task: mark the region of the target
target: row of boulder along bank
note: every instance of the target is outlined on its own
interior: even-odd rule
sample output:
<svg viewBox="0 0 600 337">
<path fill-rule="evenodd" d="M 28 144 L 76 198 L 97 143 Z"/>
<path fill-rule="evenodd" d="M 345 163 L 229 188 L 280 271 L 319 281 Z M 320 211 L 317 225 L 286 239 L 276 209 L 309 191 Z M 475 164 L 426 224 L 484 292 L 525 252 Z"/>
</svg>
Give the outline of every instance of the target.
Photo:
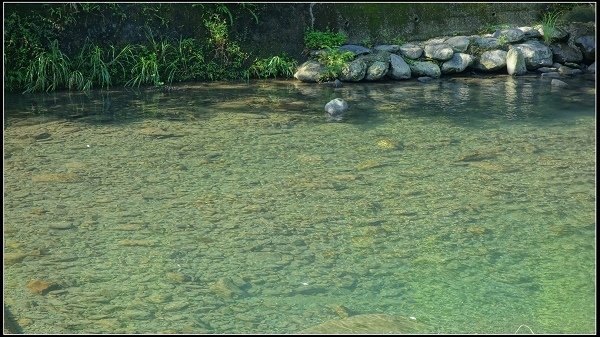
<svg viewBox="0 0 600 337">
<path fill-rule="evenodd" d="M 454 74 L 468 71 L 498 73 L 507 73 L 511 75 L 522 75 L 530 71 L 540 72 L 542 76 L 555 77 L 570 76 L 586 72 L 595 73 L 595 23 L 573 23 L 562 29 L 557 29 L 554 34 L 553 42 L 548 45 L 544 43 L 541 26 L 516 28 L 497 30 L 493 33 L 482 35 L 443 37 L 432 38 L 426 41 L 413 41 L 399 45 L 389 44 L 376 46 L 372 48 L 350 44 L 339 47 L 338 51 L 350 51 L 355 55 L 354 59 L 345 64 L 338 79 L 345 82 L 374 81 L 387 79 L 400 80 L 415 78 L 422 80 L 437 78 L 444 74 Z M 326 66 L 318 61 L 319 55 L 327 50 L 312 50 L 308 61 L 299 66 L 293 77 L 303 82 L 321 82 L 327 72 Z"/>
</svg>

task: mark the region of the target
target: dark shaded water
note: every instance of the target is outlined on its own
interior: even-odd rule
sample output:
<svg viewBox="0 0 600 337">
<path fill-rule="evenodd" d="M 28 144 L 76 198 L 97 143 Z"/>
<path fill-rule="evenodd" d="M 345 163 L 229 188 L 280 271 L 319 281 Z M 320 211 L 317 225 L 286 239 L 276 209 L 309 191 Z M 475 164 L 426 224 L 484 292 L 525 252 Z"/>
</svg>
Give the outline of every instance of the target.
<svg viewBox="0 0 600 337">
<path fill-rule="evenodd" d="M 595 333 L 595 83 L 592 78 L 565 79 L 571 87 L 555 90 L 548 81 L 535 76 L 494 78 L 450 78 L 425 84 L 413 81 L 345 85 L 339 89 L 290 81 L 263 81 L 246 84 L 204 84 L 180 86 L 167 93 L 150 90 L 4 96 L 4 301 L 25 333 L 295 333 L 326 321 L 364 314 L 410 317 L 433 333 L 514 333 L 524 323 L 536 333 Z M 342 122 L 328 123 L 322 106 L 337 96 L 349 101 L 350 110 Z"/>
</svg>

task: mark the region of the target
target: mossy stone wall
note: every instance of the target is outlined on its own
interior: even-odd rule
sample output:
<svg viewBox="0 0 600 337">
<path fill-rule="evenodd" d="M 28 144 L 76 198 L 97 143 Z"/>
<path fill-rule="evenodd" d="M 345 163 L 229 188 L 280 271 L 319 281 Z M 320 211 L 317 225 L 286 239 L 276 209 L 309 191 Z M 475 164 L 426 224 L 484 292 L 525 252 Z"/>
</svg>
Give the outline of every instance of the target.
<svg viewBox="0 0 600 337">
<path fill-rule="evenodd" d="M 335 32 L 344 32 L 349 36 L 349 43 L 367 45 L 407 42 L 413 40 L 421 40 L 443 35 L 470 35 L 479 33 L 483 28 L 504 24 L 524 26 L 539 22 L 543 13 L 549 9 L 550 4 L 537 3 L 322 3 L 283 3 L 263 4 L 259 24 L 252 27 L 250 31 L 246 31 L 242 44 L 259 55 L 268 56 L 284 52 L 293 57 L 301 58 L 303 49 L 303 34 L 308 29 L 325 30 L 329 29 Z M 238 26 L 236 30 L 242 33 L 242 28 Z"/>
<path fill-rule="evenodd" d="M 444 35 L 468 35 L 475 34 L 484 27 L 502 24 L 521 25 L 531 25 L 538 21 L 545 5 L 540 3 L 385 3 L 326 3 L 322 4 L 318 3 L 312 7 L 315 18 L 314 28 L 321 30 L 328 28 L 338 32 L 345 32 L 349 37 L 350 43 L 367 44 L 390 43 L 397 41 L 419 40 Z"/>
</svg>

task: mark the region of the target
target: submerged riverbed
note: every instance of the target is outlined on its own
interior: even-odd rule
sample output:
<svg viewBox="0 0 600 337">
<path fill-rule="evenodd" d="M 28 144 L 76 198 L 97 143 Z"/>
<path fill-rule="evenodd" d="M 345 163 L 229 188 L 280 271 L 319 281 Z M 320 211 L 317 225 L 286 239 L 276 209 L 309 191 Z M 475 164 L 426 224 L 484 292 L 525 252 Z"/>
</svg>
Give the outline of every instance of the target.
<svg viewBox="0 0 600 337">
<path fill-rule="evenodd" d="M 152 90 L 24 95 L 4 96 L 4 304 L 24 333 L 295 333 L 327 321 L 368 314 L 410 317 L 432 333 L 483 333 L 512 334 L 524 324 L 535 333 L 595 333 L 595 78 L 567 78 L 570 87 L 557 89 L 539 76 L 448 78 L 427 83 L 413 81 L 349 84 L 339 89 L 290 81 L 180 85 L 168 92 Z M 345 99 L 351 107 L 342 121 L 328 122 L 322 106 L 336 96 Z"/>
</svg>

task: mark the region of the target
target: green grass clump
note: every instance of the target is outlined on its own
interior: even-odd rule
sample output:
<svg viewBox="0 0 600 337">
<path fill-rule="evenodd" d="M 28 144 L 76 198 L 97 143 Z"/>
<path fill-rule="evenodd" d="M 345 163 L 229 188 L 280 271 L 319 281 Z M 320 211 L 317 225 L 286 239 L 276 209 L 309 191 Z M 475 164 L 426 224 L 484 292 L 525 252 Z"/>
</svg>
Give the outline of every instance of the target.
<svg viewBox="0 0 600 337">
<path fill-rule="evenodd" d="M 305 48 L 309 50 L 321 49 L 336 48 L 344 44 L 347 40 L 347 36 L 343 33 L 336 33 L 329 31 L 325 31 L 307 30 L 304 35 L 304 40 Z"/>
<path fill-rule="evenodd" d="M 147 85 L 160 86 L 175 82 L 224 80 L 248 78 L 251 74 L 249 56 L 230 34 L 231 23 L 236 15 L 229 8 L 247 10 L 256 21 L 255 5 L 243 5 L 230 7 L 226 5 L 204 6 L 199 27 L 204 33 L 201 38 L 155 36 L 147 21 L 144 27 L 147 31 L 147 40 L 139 43 L 113 45 L 110 41 L 98 41 L 91 38 L 79 43 L 61 40 L 61 32 L 75 25 L 84 13 L 98 20 L 104 20 L 102 8 L 90 5 L 69 4 L 39 7 L 37 12 L 14 11 L 5 18 L 5 39 L 4 72 L 5 88 L 10 91 L 45 92 L 60 90 L 75 90 L 108 89 L 113 85 L 137 87 Z M 262 77 L 289 76 L 296 65 L 291 59 L 278 55 L 267 61 L 261 61 L 256 66 L 254 75 Z M 149 18 L 166 8 L 147 5 L 145 16 Z M 109 5 L 107 13 L 119 14 Z"/>
<path fill-rule="evenodd" d="M 283 54 L 281 55 L 257 60 L 249 67 L 250 74 L 256 77 L 261 78 L 271 78 L 269 77 L 278 78 L 276 77 L 290 78 L 292 77 L 297 66 L 297 61 L 290 58 L 287 55 Z"/>
<path fill-rule="evenodd" d="M 554 40 L 558 33 L 558 25 L 560 21 L 561 12 L 550 12 L 544 14 L 540 23 L 542 31 L 543 39 L 546 44 L 550 44 Z"/>
<path fill-rule="evenodd" d="M 44 91 L 48 92 L 65 87 L 69 79 L 70 73 L 70 61 L 68 57 L 62 53 L 58 46 L 58 42 L 55 40 L 51 43 L 50 50 L 40 52 L 29 65 L 26 70 L 25 80 L 26 82 L 25 92 L 29 92 Z"/>
</svg>

